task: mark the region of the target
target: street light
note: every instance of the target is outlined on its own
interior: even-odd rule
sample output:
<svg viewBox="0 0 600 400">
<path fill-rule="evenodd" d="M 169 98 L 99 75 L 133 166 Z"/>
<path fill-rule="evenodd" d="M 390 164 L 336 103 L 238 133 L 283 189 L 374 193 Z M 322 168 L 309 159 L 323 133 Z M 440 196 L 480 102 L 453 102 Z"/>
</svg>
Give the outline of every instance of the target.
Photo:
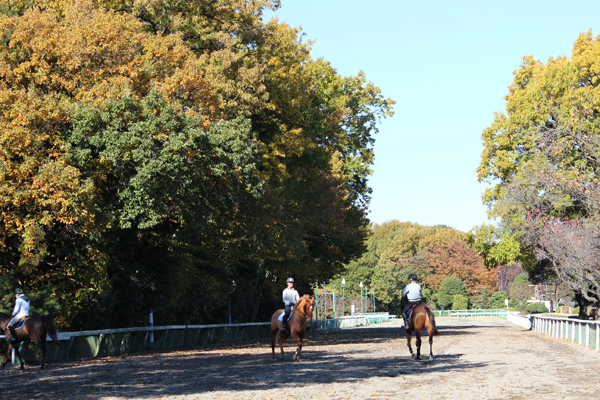
<svg viewBox="0 0 600 400">
<path fill-rule="evenodd" d="M 316 282 L 315 285 L 315 310 L 316 318 L 318 321 L 319 316 L 318 311 L 318 282 Z"/>
<path fill-rule="evenodd" d="M 342 280 L 343 299 L 342 302 L 342 318 L 345 314 L 345 286 L 346 282 L 344 277 Z"/>
<path fill-rule="evenodd" d="M 375 304 L 374 289 L 373 287 L 371 290 L 372 305 L 373 311 L 374 314 L 376 311 Z"/>
<path fill-rule="evenodd" d="M 324 283 L 324 306 L 323 304 L 324 312 L 324 318 L 322 319 L 327 319 L 327 296 L 326 283 Z"/>
<path fill-rule="evenodd" d="M 361 290 L 361 296 L 360 294 L 361 300 L 361 316 L 363 313 L 363 282 L 361 281 L 359 285 L 359 286 Z"/>
<path fill-rule="evenodd" d="M 336 303 L 336 286 L 334 283 L 333 288 L 333 304 L 334 318 L 337 318 Z"/>
<path fill-rule="evenodd" d="M 231 310 L 231 295 L 236 289 L 236 284 L 234 280 L 233 282 L 233 286 L 232 290 L 228 292 L 229 300 L 228 320 L 228 324 L 230 324 L 232 323 Z"/>
</svg>

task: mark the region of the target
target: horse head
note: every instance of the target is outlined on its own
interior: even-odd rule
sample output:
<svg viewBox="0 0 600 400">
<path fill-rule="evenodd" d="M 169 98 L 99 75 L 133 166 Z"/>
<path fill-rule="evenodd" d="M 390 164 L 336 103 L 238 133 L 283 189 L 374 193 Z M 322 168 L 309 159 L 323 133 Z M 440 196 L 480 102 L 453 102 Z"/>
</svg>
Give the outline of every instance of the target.
<svg viewBox="0 0 600 400">
<path fill-rule="evenodd" d="M 314 307 L 314 303 L 315 301 L 313 296 L 312 299 L 309 295 L 305 294 L 299 300 L 296 307 L 305 315 L 308 321 L 312 321 L 312 316 Z"/>
</svg>

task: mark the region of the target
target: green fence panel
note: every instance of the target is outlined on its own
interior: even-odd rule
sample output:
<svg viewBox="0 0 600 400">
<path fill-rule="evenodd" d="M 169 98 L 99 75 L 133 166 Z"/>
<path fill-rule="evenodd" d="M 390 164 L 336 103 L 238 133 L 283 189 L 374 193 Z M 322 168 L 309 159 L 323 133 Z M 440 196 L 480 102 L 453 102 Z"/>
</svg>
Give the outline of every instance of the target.
<svg viewBox="0 0 600 400">
<path fill-rule="evenodd" d="M 109 334 L 101 335 L 99 343 L 99 348 L 96 357 L 103 357 L 114 356 L 122 354 L 122 350 L 121 345 L 124 337 L 124 333 L 115 333 Z"/>
<path fill-rule="evenodd" d="M 143 351 L 145 348 L 145 342 L 146 336 L 148 332 L 141 331 L 143 332 L 128 332 L 124 334 L 121 345 L 122 353 L 130 353 Z"/>
<path fill-rule="evenodd" d="M 187 328 L 189 329 L 185 329 L 185 333 L 184 344 L 185 347 L 192 347 L 197 345 L 199 339 L 200 329 L 191 329 Z"/>
<path fill-rule="evenodd" d="M 228 330 L 225 330 L 227 329 L 223 327 L 219 327 L 217 328 L 208 328 L 208 338 L 206 344 L 219 344 L 223 342 L 227 339 Z"/>
<path fill-rule="evenodd" d="M 210 333 L 211 329 L 207 328 L 201 328 L 200 330 L 199 328 L 199 333 L 197 343 L 199 345 L 205 345 L 209 343 L 210 337 Z"/>
<path fill-rule="evenodd" d="M 100 336 L 89 336 L 87 337 L 77 337 L 73 338 L 73 342 L 71 348 L 69 359 L 87 359 L 96 357 L 99 350 Z"/>
<path fill-rule="evenodd" d="M 157 349 L 163 349 L 165 339 L 166 339 L 167 334 L 167 330 L 160 330 L 158 331 L 154 331 L 154 348 Z M 145 343 L 145 348 L 147 349 L 151 349 L 152 347 L 148 339 Z"/>
<path fill-rule="evenodd" d="M 180 348 L 184 346 L 185 342 L 185 330 L 178 329 L 176 330 L 168 330 L 164 342 L 162 349 L 169 349 Z"/>
<path fill-rule="evenodd" d="M 246 340 L 246 336 L 247 328 L 245 327 L 236 327 L 234 333 L 234 341 L 237 342 Z"/>
</svg>

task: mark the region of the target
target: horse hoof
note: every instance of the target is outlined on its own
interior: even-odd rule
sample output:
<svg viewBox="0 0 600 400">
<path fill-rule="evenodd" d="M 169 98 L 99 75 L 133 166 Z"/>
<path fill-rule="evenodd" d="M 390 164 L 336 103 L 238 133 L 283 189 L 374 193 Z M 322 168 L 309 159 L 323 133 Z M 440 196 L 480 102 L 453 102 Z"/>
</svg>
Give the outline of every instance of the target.
<svg viewBox="0 0 600 400">
<path fill-rule="evenodd" d="M 22 364 L 20 367 L 20 370 L 24 370 L 24 366 Z"/>
<path fill-rule="evenodd" d="M 434 359 L 433 356 L 430 356 L 429 359 L 431 361 L 435 360 Z"/>
<path fill-rule="evenodd" d="M 416 358 L 416 355 L 415 354 L 411 354 L 411 358 L 414 359 Z"/>
</svg>

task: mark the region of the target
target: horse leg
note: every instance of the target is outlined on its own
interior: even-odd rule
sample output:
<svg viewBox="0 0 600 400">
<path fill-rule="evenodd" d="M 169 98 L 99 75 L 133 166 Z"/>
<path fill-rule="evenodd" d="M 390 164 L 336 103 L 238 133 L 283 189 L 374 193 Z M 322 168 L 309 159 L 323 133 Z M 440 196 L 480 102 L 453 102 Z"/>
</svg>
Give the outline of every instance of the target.
<svg viewBox="0 0 600 400">
<path fill-rule="evenodd" d="M 413 350 L 411 346 L 412 334 L 411 334 L 412 332 L 409 327 L 408 331 L 407 329 L 406 331 L 407 345 L 409 349 L 411 357 L 412 358 L 416 357 L 415 356 L 413 352 Z"/>
<path fill-rule="evenodd" d="M 42 349 L 42 356 L 41 369 L 44 369 L 46 361 L 46 355 L 47 347 L 46 343 L 45 338 L 42 339 L 38 337 L 34 337 L 36 338 L 31 338 L 31 339 L 34 343 L 36 345 Z"/>
<path fill-rule="evenodd" d="M 416 345 L 417 351 L 415 360 L 420 360 L 420 350 L 422 342 L 421 338 L 421 334 L 419 330 L 418 330 L 415 332 L 416 336 Z"/>
<path fill-rule="evenodd" d="M 275 359 L 275 344 L 278 331 L 278 329 L 274 329 L 276 330 L 272 330 L 272 338 L 271 336 L 272 342 L 272 359 Z"/>
<path fill-rule="evenodd" d="M 292 336 L 296 341 L 298 345 L 298 349 L 297 349 L 295 354 L 293 358 L 299 361 L 300 361 L 300 357 L 302 346 L 302 340 L 297 332 L 292 332 Z"/>
<path fill-rule="evenodd" d="M 4 371 L 5 366 L 7 363 L 9 359 L 11 350 L 12 349 L 12 345 L 10 342 L 7 347 L 7 351 L 5 355 L 5 359 L 3 361 L 1 365 L 1 367 Z"/>
<path fill-rule="evenodd" d="M 283 343 L 289 336 L 289 330 L 285 332 L 282 332 L 281 338 L 280 338 L 279 342 L 281 353 L 281 360 L 283 360 L 284 356 Z"/>
<path fill-rule="evenodd" d="M 12 348 L 14 349 L 20 363 L 20 370 L 24 370 L 24 363 L 20 354 L 19 350 L 18 346 L 19 347 L 20 342 L 19 341 L 16 345 L 16 346 L 11 344 Z"/>
<path fill-rule="evenodd" d="M 428 328 L 429 341 L 430 349 L 430 353 L 429 360 L 432 361 L 433 361 L 434 358 L 433 357 L 432 347 L 433 341 L 433 331 L 432 327 L 430 328 Z"/>
</svg>

